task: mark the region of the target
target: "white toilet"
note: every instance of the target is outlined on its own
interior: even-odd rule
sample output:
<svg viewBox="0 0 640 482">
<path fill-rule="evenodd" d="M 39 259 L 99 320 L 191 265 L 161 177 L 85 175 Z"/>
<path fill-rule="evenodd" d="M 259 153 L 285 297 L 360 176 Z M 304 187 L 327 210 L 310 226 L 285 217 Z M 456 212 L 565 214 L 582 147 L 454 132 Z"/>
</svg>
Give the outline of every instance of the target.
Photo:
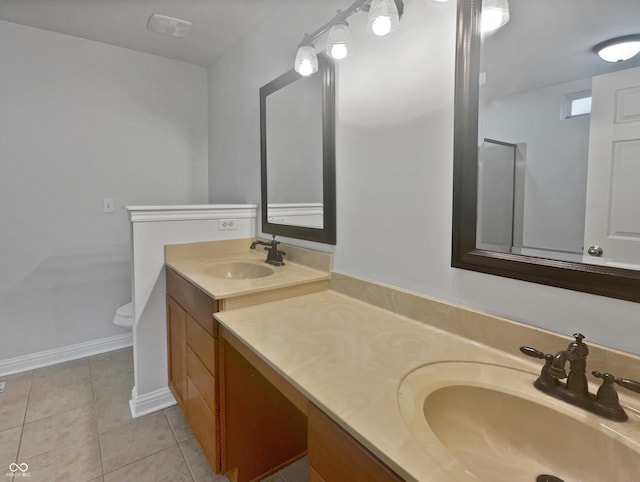
<svg viewBox="0 0 640 482">
<path fill-rule="evenodd" d="M 118 326 L 132 331 L 133 323 L 133 304 L 134 303 L 130 302 L 118 308 L 114 317 L 113 323 Z"/>
</svg>

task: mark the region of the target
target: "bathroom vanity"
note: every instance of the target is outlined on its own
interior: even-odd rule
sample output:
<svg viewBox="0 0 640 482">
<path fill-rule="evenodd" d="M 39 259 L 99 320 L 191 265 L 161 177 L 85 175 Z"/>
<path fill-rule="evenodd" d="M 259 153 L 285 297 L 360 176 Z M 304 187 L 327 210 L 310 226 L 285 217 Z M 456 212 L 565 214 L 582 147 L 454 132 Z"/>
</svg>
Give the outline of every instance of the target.
<svg viewBox="0 0 640 482">
<path fill-rule="evenodd" d="M 216 251 L 204 256 L 209 243 L 196 243 L 189 245 L 168 247 L 166 275 L 167 302 L 168 375 L 170 389 L 183 411 L 213 470 L 225 473 L 238 480 L 253 480 L 267 475 L 306 455 L 306 406 L 301 403 L 293 404 L 220 335 L 219 323 L 212 317 L 214 313 L 233 307 L 243 306 L 328 289 L 328 270 L 322 271 L 294 265 L 279 268 L 277 273 L 263 264 L 264 256 L 246 252 L 251 240 L 216 242 Z M 282 426 L 288 427 L 283 437 Z M 203 289 L 198 282 L 207 287 Z"/>
<path fill-rule="evenodd" d="M 626 422 L 609 421 L 536 390 L 532 384 L 540 373 L 541 363 L 519 353 L 519 346 L 531 345 L 553 354 L 567 347 L 570 338 L 339 273 L 314 269 L 288 262 L 289 273 L 274 266 L 272 275 L 247 280 L 218 278 L 205 274 L 213 265 L 249 263 L 246 244 L 243 256 L 216 248 L 190 258 L 176 259 L 166 247 L 171 385 L 213 468 L 238 481 L 259 480 L 306 454 L 310 464 L 310 481 L 409 481 L 532 480 L 545 473 L 566 480 L 634 480 L 640 469 L 640 396 L 621 389 L 618 395 L 630 418 Z M 640 357 L 590 344 L 589 369 L 637 378 L 640 371 Z M 577 434 L 583 443 L 567 444 L 560 449 L 552 442 L 564 431 Z M 289 245 L 285 250 L 299 260 L 312 255 Z M 599 380 L 590 378 L 591 391 L 595 393 Z"/>
</svg>

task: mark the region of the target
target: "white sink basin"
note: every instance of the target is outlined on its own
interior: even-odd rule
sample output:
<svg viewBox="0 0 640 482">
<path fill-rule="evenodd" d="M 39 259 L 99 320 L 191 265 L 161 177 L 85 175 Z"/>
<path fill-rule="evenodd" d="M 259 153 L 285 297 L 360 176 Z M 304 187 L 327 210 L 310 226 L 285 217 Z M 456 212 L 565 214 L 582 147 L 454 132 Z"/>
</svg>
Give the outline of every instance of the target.
<svg viewBox="0 0 640 482">
<path fill-rule="evenodd" d="M 224 262 L 212 264 L 206 267 L 205 270 L 206 274 L 217 278 L 239 280 L 247 280 L 261 278 L 269 276 L 273 274 L 273 270 L 270 268 L 261 264 L 246 262 L 235 261 L 233 262 Z"/>
<path fill-rule="evenodd" d="M 535 482 L 541 474 L 557 477 L 537 480 L 573 482 L 637 481 L 640 473 L 640 418 L 637 413 L 630 413 L 628 422 L 611 422 L 539 392 L 531 385 L 537 375 L 503 367 L 476 363 L 450 362 L 430 365 L 418 369 L 407 376 L 400 386 L 399 395 L 400 408 L 407 427 L 428 453 L 442 461 L 461 480 Z"/>
</svg>

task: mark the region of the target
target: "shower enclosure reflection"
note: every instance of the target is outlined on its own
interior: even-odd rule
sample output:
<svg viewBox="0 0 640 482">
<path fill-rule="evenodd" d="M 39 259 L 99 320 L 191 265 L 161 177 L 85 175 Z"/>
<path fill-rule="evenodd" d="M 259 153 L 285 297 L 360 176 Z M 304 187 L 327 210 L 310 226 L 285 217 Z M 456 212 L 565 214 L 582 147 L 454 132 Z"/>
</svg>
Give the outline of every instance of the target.
<svg viewBox="0 0 640 482">
<path fill-rule="evenodd" d="M 501 252 L 510 253 L 522 245 L 522 222 L 521 201 L 516 208 L 516 199 L 521 197 L 517 184 L 516 161 L 517 145 L 486 138 L 479 150 L 478 187 L 477 243 L 479 248 Z"/>
</svg>

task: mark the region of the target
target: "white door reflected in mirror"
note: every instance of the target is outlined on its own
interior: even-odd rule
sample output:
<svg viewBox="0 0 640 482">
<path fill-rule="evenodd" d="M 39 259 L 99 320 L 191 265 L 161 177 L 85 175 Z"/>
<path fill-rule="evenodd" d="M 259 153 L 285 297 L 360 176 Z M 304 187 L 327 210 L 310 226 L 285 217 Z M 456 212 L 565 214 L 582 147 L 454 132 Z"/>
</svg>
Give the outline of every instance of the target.
<svg viewBox="0 0 640 482">
<path fill-rule="evenodd" d="M 592 256 L 589 251 L 583 261 L 587 263 L 610 264 L 621 267 L 636 267 L 640 265 L 640 68 L 634 68 L 594 77 L 592 84 L 592 100 L 586 206 L 584 247 L 595 245 L 601 248 L 601 255 Z"/>
</svg>

